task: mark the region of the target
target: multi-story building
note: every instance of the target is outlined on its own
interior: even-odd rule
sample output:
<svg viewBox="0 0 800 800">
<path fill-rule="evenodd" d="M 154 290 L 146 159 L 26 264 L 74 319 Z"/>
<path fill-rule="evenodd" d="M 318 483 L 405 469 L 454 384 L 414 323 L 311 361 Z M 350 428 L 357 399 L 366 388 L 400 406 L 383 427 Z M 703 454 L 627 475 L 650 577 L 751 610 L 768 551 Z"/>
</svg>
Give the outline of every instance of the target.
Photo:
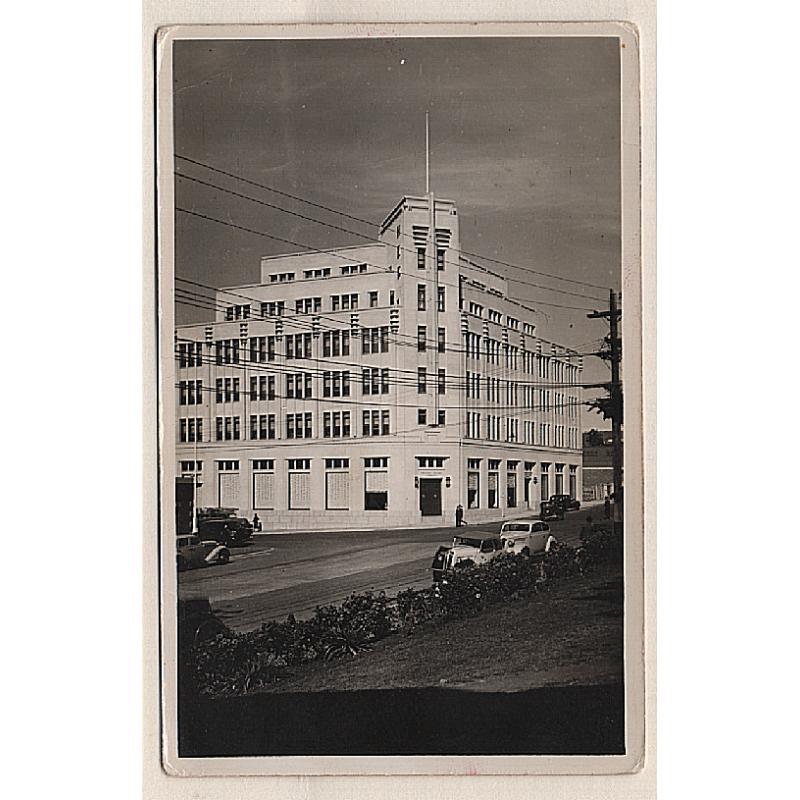
<svg viewBox="0 0 800 800">
<path fill-rule="evenodd" d="M 323 252 L 306 252 L 262 258 L 258 284 L 223 288 L 216 293 L 217 320 L 178 327 L 176 337 L 177 475 L 196 479 L 197 506 L 234 507 L 248 517 L 257 512 L 266 530 L 394 527 L 451 524 L 456 505 L 463 504 L 467 522 L 523 515 L 554 492 L 581 498 L 581 443 L 578 426 L 582 362 L 576 353 L 540 338 L 535 310 L 509 297 L 505 279 L 461 257 L 458 214 L 453 202 L 429 197 L 404 197 L 382 223 L 378 242 Z"/>
</svg>

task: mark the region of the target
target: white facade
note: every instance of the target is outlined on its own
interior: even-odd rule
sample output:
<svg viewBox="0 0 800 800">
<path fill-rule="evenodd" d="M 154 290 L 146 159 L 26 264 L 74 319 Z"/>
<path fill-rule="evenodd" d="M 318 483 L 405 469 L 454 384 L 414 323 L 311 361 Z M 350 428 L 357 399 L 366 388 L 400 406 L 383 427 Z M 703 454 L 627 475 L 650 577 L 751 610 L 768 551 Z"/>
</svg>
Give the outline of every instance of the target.
<svg viewBox="0 0 800 800">
<path fill-rule="evenodd" d="M 199 461 L 197 506 L 232 506 L 250 518 L 257 512 L 266 530 L 373 528 L 452 524 L 455 507 L 461 502 L 468 522 L 520 515 L 537 508 L 542 494 L 565 493 L 581 498 L 581 449 L 578 407 L 582 366 L 578 356 L 539 337 L 533 310 L 509 299 L 504 278 L 472 266 L 460 256 L 458 213 L 452 202 L 436 199 L 433 226 L 429 198 L 405 197 L 383 222 L 378 243 L 336 250 L 263 258 L 260 283 L 218 290 L 216 321 L 179 327 L 176 337 L 177 475 L 190 477 Z"/>
</svg>

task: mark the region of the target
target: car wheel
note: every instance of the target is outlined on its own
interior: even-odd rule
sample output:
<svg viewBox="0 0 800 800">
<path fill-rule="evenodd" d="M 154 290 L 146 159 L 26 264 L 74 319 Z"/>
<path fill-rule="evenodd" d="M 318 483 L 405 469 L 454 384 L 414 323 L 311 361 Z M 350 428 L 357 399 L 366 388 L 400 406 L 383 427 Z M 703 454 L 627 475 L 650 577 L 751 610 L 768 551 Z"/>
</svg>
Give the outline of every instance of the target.
<svg viewBox="0 0 800 800">
<path fill-rule="evenodd" d="M 218 556 L 218 563 L 223 564 L 227 564 L 230 559 L 230 553 L 226 550 L 220 552 Z"/>
</svg>

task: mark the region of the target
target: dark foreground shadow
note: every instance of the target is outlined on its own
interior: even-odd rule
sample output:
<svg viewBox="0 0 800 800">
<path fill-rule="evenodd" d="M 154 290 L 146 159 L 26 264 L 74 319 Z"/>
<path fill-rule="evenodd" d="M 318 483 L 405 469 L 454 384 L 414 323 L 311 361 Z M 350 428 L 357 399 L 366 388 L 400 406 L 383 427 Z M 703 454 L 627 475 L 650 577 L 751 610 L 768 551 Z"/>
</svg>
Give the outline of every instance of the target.
<svg viewBox="0 0 800 800">
<path fill-rule="evenodd" d="M 179 754 L 184 757 L 298 755 L 480 755 L 523 754 L 587 755 L 624 753 L 624 698 L 622 684 L 613 685 L 549 687 L 514 693 L 475 692 L 456 689 L 423 688 L 295 693 L 267 693 L 215 701 L 183 700 L 179 705 Z"/>
</svg>

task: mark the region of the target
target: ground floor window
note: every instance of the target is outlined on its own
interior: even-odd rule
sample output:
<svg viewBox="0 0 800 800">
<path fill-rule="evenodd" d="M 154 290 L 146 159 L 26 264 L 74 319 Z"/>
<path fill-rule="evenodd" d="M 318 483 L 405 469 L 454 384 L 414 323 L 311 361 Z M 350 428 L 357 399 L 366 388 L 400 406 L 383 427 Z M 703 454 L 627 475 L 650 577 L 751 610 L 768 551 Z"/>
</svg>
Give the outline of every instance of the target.
<svg viewBox="0 0 800 800">
<path fill-rule="evenodd" d="M 373 457 L 364 459 L 364 510 L 388 510 L 388 490 L 389 486 L 388 475 L 388 457 Z"/>
<path fill-rule="evenodd" d="M 310 483 L 311 475 L 310 471 L 311 459 L 288 459 L 288 510 L 310 510 Z"/>
<path fill-rule="evenodd" d="M 252 461 L 253 497 L 252 501 L 254 509 L 274 510 L 274 459 L 261 459 Z"/>
<path fill-rule="evenodd" d="M 218 490 L 219 506 L 226 508 L 239 508 L 239 491 L 240 487 L 239 478 L 239 460 L 226 460 L 218 462 Z"/>
<path fill-rule="evenodd" d="M 559 495 L 564 494 L 564 464 L 556 464 L 555 467 L 556 471 L 555 480 L 555 494 Z"/>
<path fill-rule="evenodd" d="M 543 500 L 548 500 L 550 495 L 549 490 L 549 473 L 550 463 L 541 463 L 541 470 L 540 480 L 541 484 L 541 496 Z"/>
<path fill-rule="evenodd" d="M 467 492 L 468 509 L 476 509 L 480 507 L 480 473 L 476 471 L 468 471 Z"/>
<path fill-rule="evenodd" d="M 507 481 L 506 485 L 507 489 L 507 508 L 515 508 L 517 505 L 517 475 L 515 471 L 507 471 Z"/>
<path fill-rule="evenodd" d="M 572 499 L 576 499 L 577 491 L 577 465 L 570 465 L 569 470 L 569 494 Z"/>
<path fill-rule="evenodd" d="M 488 476 L 488 483 L 487 488 L 488 492 L 487 497 L 489 508 L 497 508 L 499 504 L 498 495 L 499 473 L 495 471 L 489 471 Z"/>
<path fill-rule="evenodd" d="M 326 458 L 325 463 L 326 510 L 349 510 L 350 504 L 350 474 L 349 470 L 350 464 L 349 458 Z"/>
</svg>

